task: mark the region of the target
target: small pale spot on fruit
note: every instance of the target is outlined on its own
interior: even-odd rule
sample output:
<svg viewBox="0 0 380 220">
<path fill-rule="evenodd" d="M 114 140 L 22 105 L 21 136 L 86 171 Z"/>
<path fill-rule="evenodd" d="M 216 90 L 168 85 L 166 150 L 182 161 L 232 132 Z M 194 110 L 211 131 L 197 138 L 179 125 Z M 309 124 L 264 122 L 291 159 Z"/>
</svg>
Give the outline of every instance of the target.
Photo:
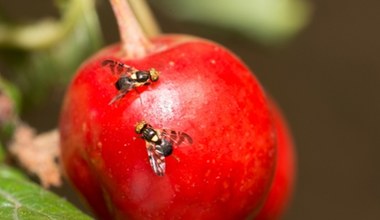
<svg viewBox="0 0 380 220">
<path fill-rule="evenodd" d="M 213 58 L 212 60 L 210 60 L 211 65 L 212 64 L 216 64 L 216 62 Z"/>
<path fill-rule="evenodd" d="M 224 189 L 227 189 L 229 186 L 228 182 L 224 181 L 223 184 Z"/>
<path fill-rule="evenodd" d="M 228 200 L 230 196 L 230 193 L 224 193 L 220 198 L 220 200 L 224 202 Z"/>
<path fill-rule="evenodd" d="M 244 183 L 242 181 L 242 185 L 239 187 L 239 191 L 242 192 L 244 189 L 244 185 L 243 187 Z"/>
<path fill-rule="evenodd" d="M 248 154 L 246 155 L 245 155 L 244 159 L 245 161 L 249 161 L 250 159 L 250 155 Z"/>
<path fill-rule="evenodd" d="M 82 131 L 85 132 L 87 131 L 87 125 L 88 124 L 84 123 L 82 125 Z"/>
<path fill-rule="evenodd" d="M 98 150 L 101 150 L 103 145 L 102 144 L 101 142 L 98 142 L 97 145 L 96 145 Z"/>
<path fill-rule="evenodd" d="M 142 173 L 138 172 L 134 170 L 135 172 L 134 171 L 131 177 L 137 181 L 130 184 L 132 185 L 126 186 L 125 191 L 129 191 L 132 192 L 130 196 L 131 201 L 137 202 L 135 201 L 140 201 L 145 198 L 147 194 L 149 191 L 149 186 L 153 185 L 152 184 L 151 179 Z"/>
<path fill-rule="evenodd" d="M 253 195 L 254 194 L 252 190 L 249 190 L 248 193 L 249 195 Z"/>
<path fill-rule="evenodd" d="M 169 62 L 169 66 L 174 66 L 175 64 L 175 62 L 171 61 Z"/>
<path fill-rule="evenodd" d="M 174 184 L 174 190 L 177 192 L 181 191 L 180 190 L 180 186 L 176 184 L 175 186 Z"/>
<path fill-rule="evenodd" d="M 210 175 L 211 171 L 212 170 L 207 170 L 205 174 L 205 177 L 208 177 Z"/>
</svg>

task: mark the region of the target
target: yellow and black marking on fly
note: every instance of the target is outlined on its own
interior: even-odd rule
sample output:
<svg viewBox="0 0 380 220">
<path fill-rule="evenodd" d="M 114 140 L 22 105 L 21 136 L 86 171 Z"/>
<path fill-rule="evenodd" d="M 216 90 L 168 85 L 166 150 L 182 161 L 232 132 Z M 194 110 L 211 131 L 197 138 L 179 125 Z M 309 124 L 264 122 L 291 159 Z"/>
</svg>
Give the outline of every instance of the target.
<svg viewBox="0 0 380 220">
<path fill-rule="evenodd" d="M 186 133 L 182 132 L 164 129 L 160 129 L 154 128 L 149 124 L 144 121 L 138 122 L 135 127 L 135 132 L 141 135 L 141 138 L 145 140 L 148 156 L 149 161 L 151 166 L 153 170 L 157 175 L 162 176 L 165 174 L 166 165 L 165 162 L 165 157 L 170 156 L 173 151 L 173 147 L 176 147 L 182 144 L 192 144 L 193 142 L 191 136 Z"/>
<path fill-rule="evenodd" d="M 158 81 L 160 73 L 152 67 L 150 70 L 140 70 L 118 61 L 109 59 L 107 59 L 102 62 L 102 66 L 108 66 L 113 74 L 119 75 L 119 77 L 115 84 L 116 89 L 119 91 L 119 94 L 114 97 L 109 103 L 109 105 L 113 104 L 116 101 L 120 99 L 126 95 L 131 90 L 144 85 L 148 85 L 153 82 Z"/>
</svg>

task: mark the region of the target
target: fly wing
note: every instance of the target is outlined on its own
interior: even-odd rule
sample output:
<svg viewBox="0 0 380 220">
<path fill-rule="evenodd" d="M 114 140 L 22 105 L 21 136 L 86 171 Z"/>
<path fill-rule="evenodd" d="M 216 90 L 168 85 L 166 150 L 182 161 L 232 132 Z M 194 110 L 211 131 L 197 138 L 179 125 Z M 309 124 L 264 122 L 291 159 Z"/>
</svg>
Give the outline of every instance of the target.
<svg viewBox="0 0 380 220">
<path fill-rule="evenodd" d="M 103 61 L 102 62 L 101 66 L 108 66 L 113 74 L 117 74 L 118 75 L 122 74 L 128 76 L 129 76 L 136 71 L 138 70 L 134 68 L 123 63 L 116 61 L 108 59 L 107 59 Z"/>
<path fill-rule="evenodd" d="M 165 158 L 156 148 L 155 144 L 153 143 L 147 142 L 147 152 L 149 161 L 152 168 L 155 173 L 159 176 L 163 176 L 165 173 L 166 164 L 165 163 Z"/>
<path fill-rule="evenodd" d="M 109 105 L 113 105 L 112 104 L 125 96 L 128 91 L 120 91 L 117 95 L 113 97 L 111 101 L 107 104 Z"/>
<path fill-rule="evenodd" d="M 132 84 L 128 84 L 124 86 L 126 87 L 124 88 L 121 90 L 120 90 L 118 94 L 112 98 L 112 100 L 107 104 L 111 105 L 115 102 L 122 98 L 130 91 L 134 88 L 134 85 Z"/>
<path fill-rule="evenodd" d="M 193 142 L 191 136 L 184 132 L 182 132 L 171 130 L 164 129 L 159 132 L 162 138 L 164 138 L 168 140 L 174 145 L 178 146 L 182 144 L 192 144 Z"/>
</svg>

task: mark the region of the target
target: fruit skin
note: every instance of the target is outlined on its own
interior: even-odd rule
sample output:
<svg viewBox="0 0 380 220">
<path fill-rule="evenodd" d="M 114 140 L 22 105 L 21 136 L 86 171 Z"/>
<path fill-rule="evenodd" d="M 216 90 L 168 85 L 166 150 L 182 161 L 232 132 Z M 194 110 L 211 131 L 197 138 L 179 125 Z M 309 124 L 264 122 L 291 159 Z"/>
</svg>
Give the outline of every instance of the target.
<svg viewBox="0 0 380 220">
<path fill-rule="evenodd" d="M 277 160 L 276 169 L 272 185 L 264 206 L 255 220 L 271 220 L 280 219 L 282 215 L 288 206 L 294 189 L 296 172 L 296 161 L 294 145 L 292 136 L 288 127 L 288 125 L 282 113 L 276 104 L 272 100 L 271 106 L 277 137 Z"/>
<path fill-rule="evenodd" d="M 120 45 L 115 45 L 103 50 L 84 63 L 77 73 L 69 87 L 63 104 L 60 121 L 61 147 L 61 157 L 66 175 L 74 186 L 81 194 L 100 219 L 171 219 L 175 218 L 190 219 L 242 219 L 256 214 L 264 201 L 273 177 L 276 159 L 275 132 L 265 94 L 258 82 L 244 64 L 230 52 L 216 44 L 202 39 L 179 35 L 166 35 L 151 40 L 156 49 L 146 57 L 128 60 L 120 56 Z M 173 155 L 166 158 L 166 174 L 162 178 L 153 173 L 148 161 L 145 142 L 134 133 L 135 124 L 143 119 L 155 127 L 187 132 L 195 141 L 192 145 L 174 148 Z M 160 78 L 157 82 L 130 92 L 123 98 L 112 105 L 107 104 L 117 93 L 114 84 L 118 77 L 99 64 L 105 59 L 114 59 L 140 69 L 154 68 L 161 72 Z"/>
</svg>

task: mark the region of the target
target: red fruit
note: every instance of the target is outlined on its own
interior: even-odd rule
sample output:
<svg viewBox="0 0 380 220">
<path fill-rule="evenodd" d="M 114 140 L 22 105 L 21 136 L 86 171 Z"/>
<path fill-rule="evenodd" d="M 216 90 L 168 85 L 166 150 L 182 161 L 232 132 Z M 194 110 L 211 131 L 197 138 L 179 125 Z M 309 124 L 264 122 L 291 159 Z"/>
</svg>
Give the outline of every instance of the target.
<svg viewBox="0 0 380 220">
<path fill-rule="evenodd" d="M 276 169 L 272 185 L 267 199 L 266 200 L 265 204 L 259 214 L 254 220 L 270 220 L 279 219 L 288 206 L 293 190 L 294 186 L 295 172 L 295 155 L 293 141 L 289 130 L 286 122 L 282 114 L 277 106 L 273 102 L 271 106 L 277 135 L 277 160 Z"/>
<path fill-rule="evenodd" d="M 170 219 L 176 218 L 189 219 L 242 219 L 256 214 L 263 203 L 272 181 L 276 159 L 275 132 L 266 98 L 260 85 L 244 64 L 230 52 L 215 43 L 191 37 L 176 35 L 158 37 L 152 40 L 155 50 L 141 58 L 128 60 L 120 56 L 120 46 L 116 45 L 105 49 L 86 62 L 80 69 L 70 85 L 64 101 L 60 122 L 62 160 L 67 176 L 99 217 L 103 219 Z M 145 141 L 135 133 L 135 124 L 143 119 L 154 127 L 186 132 L 193 138 L 193 144 L 174 148 L 173 155 L 166 157 L 166 172 L 164 176 L 157 176 L 149 165 Z M 119 77 L 100 64 L 106 59 L 113 59 L 142 70 L 154 68 L 162 73 L 158 81 L 131 91 L 123 98 L 110 105 L 107 104 L 118 94 L 114 84 Z"/>
</svg>

